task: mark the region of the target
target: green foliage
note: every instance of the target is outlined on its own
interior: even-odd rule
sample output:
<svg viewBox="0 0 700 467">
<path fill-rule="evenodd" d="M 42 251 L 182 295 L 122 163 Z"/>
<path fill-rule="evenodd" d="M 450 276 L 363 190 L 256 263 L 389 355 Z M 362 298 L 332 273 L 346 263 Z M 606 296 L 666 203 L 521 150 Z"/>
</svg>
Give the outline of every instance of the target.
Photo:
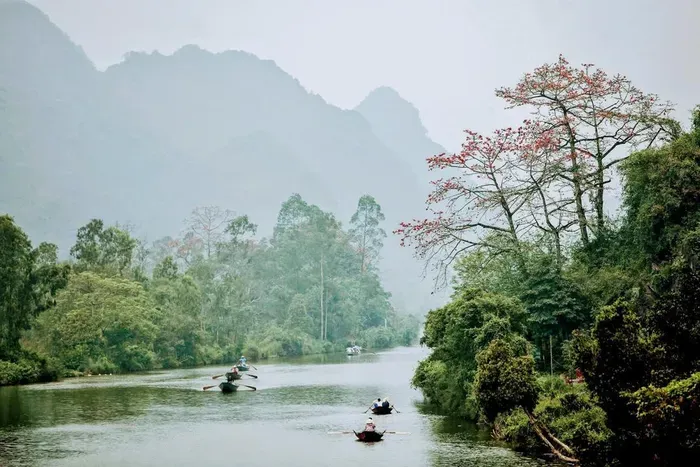
<svg viewBox="0 0 700 467">
<path fill-rule="evenodd" d="M 475 402 L 472 392 L 472 386 L 477 368 L 477 354 L 489 346 L 492 341 L 499 340 L 504 342 L 519 355 L 527 354 L 528 346 L 522 335 L 525 329 L 526 317 L 522 306 L 518 300 L 474 289 L 467 289 L 459 292 L 454 300 L 444 307 L 431 311 L 427 316 L 422 343 L 433 349 L 431 356 L 420 364 L 411 384 L 421 389 L 428 399 L 444 411 L 451 414 L 476 415 Z"/>
<path fill-rule="evenodd" d="M 530 355 L 523 356 L 518 354 L 510 344 L 499 339 L 495 339 L 482 351 L 477 356 L 477 369 L 474 380 L 474 392 L 477 403 L 482 412 L 489 421 L 493 421 L 499 413 L 506 412 L 519 407 L 529 411 L 533 409 L 537 401 L 538 391 L 534 370 L 534 361 Z"/>
<path fill-rule="evenodd" d="M 76 243 L 70 250 L 71 255 L 76 259 L 76 270 L 83 271 L 115 272 L 120 275 L 124 274 L 130 266 L 137 243 L 126 231 L 114 226 L 105 228 L 102 220 L 94 219 L 78 230 Z"/>
<path fill-rule="evenodd" d="M 680 380 L 676 380 L 664 387 L 647 386 L 636 391 L 631 395 L 632 402 L 636 408 L 636 416 L 640 424 L 644 428 L 645 450 L 653 453 L 662 459 L 669 465 L 679 465 L 696 456 L 700 453 L 700 373 L 695 373 L 688 378 Z"/>
<path fill-rule="evenodd" d="M 157 313 L 146 292 L 140 284 L 125 279 L 113 277 L 101 277 L 91 272 L 82 272 L 72 277 L 67 287 L 58 293 L 56 307 L 44 312 L 37 318 L 34 336 L 41 336 L 43 342 L 37 343 L 46 353 L 60 357 L 70 370 L 107 372 L 111 370 L 133 371 L 152 368 L 154 359 L 153 344 L 157 335 L 157 329 L 154 323 Z"/>
<path fill-rule="evenodd" d="M 370 268 L 376 268 L 376 262 L 379 258 L 380 253 L 386 233 L 379 225 L 385 218 L 380 206 L 372 196 L 368 195 L 363 195 L 358 202 L 357 210 L 353 215 L 350 221 L 351 226 L 348 233 L 352 242 L 355 246 L 360 257 L 361 269 L 363 272 Z"/>
</svg>

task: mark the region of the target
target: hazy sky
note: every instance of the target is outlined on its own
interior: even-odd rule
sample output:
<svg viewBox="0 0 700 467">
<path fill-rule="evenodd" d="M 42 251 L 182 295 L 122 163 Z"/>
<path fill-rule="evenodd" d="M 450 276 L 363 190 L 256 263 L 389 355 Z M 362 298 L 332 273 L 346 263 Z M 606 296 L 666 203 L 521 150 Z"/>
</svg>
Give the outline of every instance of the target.
<svg viewBox="0 0 700 467">
<path fill-rule="evenodd" d="M 678 103 L 678 118 L 687 123 L 690 109 L 700 101 L 700 27 L 700 0 L 274 0 L 31 0 L 80 45 L 100 69 L 117 62 L 129 50 L 170 52 L 190 42 L 212 51 L 242 49 L 273 60 L 310 90 L 342 108 L 353 108 L 370 90 L 381 85 L 391 86 L 417 106 L 432 139 L 455 150 L 462 139 L 461 130 L 467 127 L 484 131 L 513 123 L 518 117 L 493 96 L 494 87 L 514 84 L 521 74 L 564 53 L 572 63 L 592 62 L 610 72 L 626 74 L 642 89 Z"/>
</svg>

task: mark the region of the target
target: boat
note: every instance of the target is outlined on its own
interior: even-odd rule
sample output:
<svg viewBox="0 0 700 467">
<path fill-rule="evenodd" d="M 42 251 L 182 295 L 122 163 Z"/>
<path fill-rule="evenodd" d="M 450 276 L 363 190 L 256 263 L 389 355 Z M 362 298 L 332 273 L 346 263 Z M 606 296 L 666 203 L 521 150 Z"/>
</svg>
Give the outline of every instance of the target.
<svg viewBox="0 0 700 467">
<path fill-rule="evenodd" d="M 378 415 L 386 415 L 391 414 L 392 410 L 393 410 L 393 406 L 385 407 L 379 406 L 371 409 L 373 414 Z"/>
<path fill-rule="evenodd" d="M 250 367 L 246 364 L 237 364 L 236 367 L 239 371 L 248 371 Z"/>
<path fill-rule="evenodd" d="M 374 442 L 381 441 L 384 434 L 384 432 L 370 431 L 363 431 L 359 433 L 353 430 L 353 432 L 356 436 L 359 441 L 364 442 Z"/>
<path fill-rule="evenodd" d="M 346 349 L 346 354 L 349 356 L 355 355 L 359 355 L 361 352 L 361 347 L 354 345 L 356 346 L 348 347 Z"/>
<path fill-rule="evenodd" d="M 224 393 L 230 393 L 234 392 L 238 390 L 239 386 L 231 382 L 227 381 L 225 382 L 221 382 L 219 385 L 220 390 Z"/>
<path fill-rule="evenodd" d="M 239 373 L 232 372 L 228 372 L 225 374 L 227 381 L 231 381 L 238 380 L 242 378 L 242 375 Z"/>
</svg>

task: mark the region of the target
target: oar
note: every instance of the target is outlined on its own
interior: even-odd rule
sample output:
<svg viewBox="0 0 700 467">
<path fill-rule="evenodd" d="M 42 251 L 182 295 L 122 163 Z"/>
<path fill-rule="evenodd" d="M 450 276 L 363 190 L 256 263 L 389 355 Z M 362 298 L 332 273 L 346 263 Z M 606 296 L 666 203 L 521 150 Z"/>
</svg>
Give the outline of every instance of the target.
<svg viewBox="0 0 700 467">
<path fill-rule="evenodd" d="M 205 386 L 203 387 L 203 391 L 205 391 L 212 388 L 217 387 L 219 386 L 217 385 L 212 385 L 210 386 Z"/>
<path fill-rule="evenodd" d="M 237 386 L 241 386 L 251 388 L 253 390 L 257 390 L 257 388 L 255 387 L 242 384 L 238 384 Z"/>
<path fill-rule="evenodd" d="M 392 405 L 391 407 L 398 413 L 400 413 L 400 412 L 397 408 Z"/>
<path fill-rule="evenodd" d="M 394 434 L 412 434 L 409 432 L 391 431 L 386 431 L 383 433 Z"/>
<path fill-rule="evenodd" d="M 373 404 L 369 406 L 368 409 L 367 409 L 362 413 L 367 413 L 367 411 L 371 409 L 373 405 Z"/>
<path fill-rule="evenodd" d="M 335 432 L 331 431 L 332 432 L 328 432 L 328 434 L 349 434 L 354 432 L 352 431 L 339 431 Z"/>
<path fill-rule="evenodd" d="M 221 375 L 216 375 L 212 377 L 212 379 L 216 379 L 220 377 L 225 376 L 225 374 L 219 374 Z"/>
<path fill-rule="evenodd" d="M 246 374 L 246 375 L 256 379 L 258 378 L 258 376 L 251 374 Z"/>
<path fill-rule="evenodd" d="M 258 370 L 254 365 L 250 364 L 250 366 L 256 370 Z"/>
</svg>

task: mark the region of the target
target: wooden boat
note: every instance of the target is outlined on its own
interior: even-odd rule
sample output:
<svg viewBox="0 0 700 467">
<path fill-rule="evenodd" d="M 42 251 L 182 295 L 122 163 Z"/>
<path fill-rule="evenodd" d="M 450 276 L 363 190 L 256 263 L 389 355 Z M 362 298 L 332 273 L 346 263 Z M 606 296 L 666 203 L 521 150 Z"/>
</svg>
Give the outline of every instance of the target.
<svg viewBox="0 0 700 467">
<path fill-rule="evenodd" d="M 239 364 L 235 367 L 240 371 L 248 371 L 250 367 L 246 364 Z"/>
<path fill-rule="evenodd" d="M 355 355 L 359 355 L 361 352 L 361 347 L 357 346 L 352 346 L 354 347 L 347 347 L 346 350 L 346 354 L 349 356 Z"/>
<path fill-rule="evenodd" d="M 238 380 L 242 378 L 242 376 L 240 373 L 228 372 L 225 374 L 227 381 L 231 381 Z"/>
<path fill-rule="evenodd" d="M 231 393 L 237 391 L 239 387 L 238 385 L 232 383 L 232 382 L 227 381 L 225 382 L 221 382 L 219 385 L 220 390 L 224 393 Z"/>
<path fill-rule="evenodd" d="M 393 410 L 393 406 L 386 407 L 380 406 L 379 407 L 373 408 L 371 409 L 373 414 L 378 415 L 386 415 L 391 414 L 392 410 Z"/>
<path fill-rule="evenodd" d="M 359 433 L 353 430 L 353 432 L 356 436 L 359 441 L 364 442 L 374 442 L 381 441 L 384 434 L 384 432 L 370 431 L 363 431 Z"/>
</svg>

